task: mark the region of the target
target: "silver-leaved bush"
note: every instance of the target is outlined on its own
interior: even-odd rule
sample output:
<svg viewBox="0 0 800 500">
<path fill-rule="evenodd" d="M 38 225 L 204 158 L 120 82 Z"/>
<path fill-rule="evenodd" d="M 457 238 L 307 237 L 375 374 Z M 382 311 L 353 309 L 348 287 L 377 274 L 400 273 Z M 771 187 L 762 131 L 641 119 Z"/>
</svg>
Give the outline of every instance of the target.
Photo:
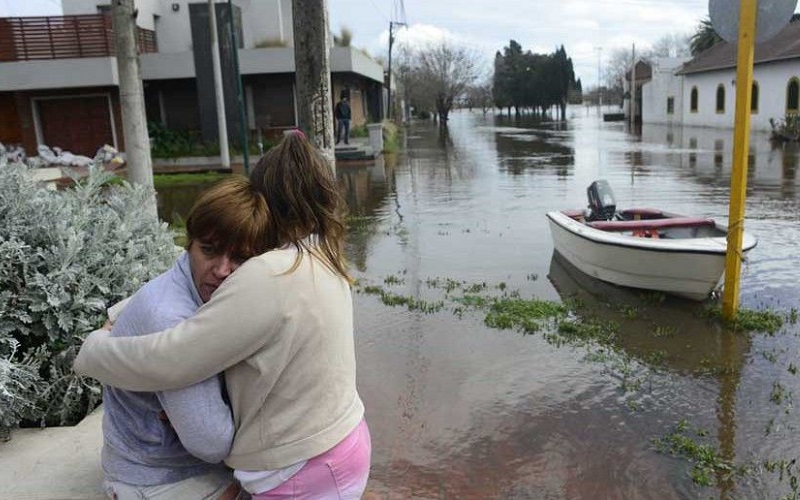
<svg viewBox="0 0 800 500">
<path fill-rule="evenodd" d="M 116 177 L 95 164 L 88 168 L 88 175 L 75 179 L 70 188 L 51 190 L 33 178 L 34 167 L 8 158 L 0 152 L 0 437 L 22 421 L 44 425 L 68 425 L 79 421 L 99 403 L 102 389 L 96 381 L 75 375 L 70 367 L 85 335 L 105 322 L 105 308 L 136 291 L 143 283 L 166 270 L 175 258 L 174 234 L 167 225 L 153 217 L 151 210 L 154 194 L 151 189 L 115 181 Z"/>
</svg>

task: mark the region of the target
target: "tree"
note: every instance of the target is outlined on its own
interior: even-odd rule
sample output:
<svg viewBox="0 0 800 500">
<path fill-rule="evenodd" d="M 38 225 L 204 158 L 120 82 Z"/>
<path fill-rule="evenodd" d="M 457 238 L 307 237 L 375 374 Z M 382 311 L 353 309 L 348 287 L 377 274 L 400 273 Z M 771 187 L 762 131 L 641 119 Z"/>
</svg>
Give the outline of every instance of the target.
<svg viewBox="0 0 800 500">
<path fill-rule="evenodd" d="M 632 48 L 618 48 L 613 50 L 609 58 L 606 63 L 604 74 L 605 84 L 608 90 L 604 95 L 620 99 L 624 93 L 623 88 L 623 83 L 627 72 L 630 71 L 632 58 L 634 54 Z"/>
<path fill-rule="evenodd" d="M 554 72 L 551 74 L 553 78 L 553 88 L 554 92 L 553 97 L 556 101 L 561 111 L 561 121 L 566 120 L 566 107 L 571 90 L 576 86 L 575 78 L 572 60 L 567 55 L 563 45 L 552 55 L 552 64 Z"/>
<path fill-rule="evenodd" d="M 722 39 L 714 29 L 710 19 L 707 18 L 701 21 L 697 28 L 696 32 L 691 36 L 690 43 L 691 55 L 695 56 L 722 41 Z"/>
<path fill-rule="evenodd" d="M 551 54 L 537 54 L 530 51 L 523 51 L 521 46 L 512 39 L 508 46 L 503 49 L 502 53 L 498 51 L 495 57 L 495 70 L 493 92 L 496 105 L 502 108 L 514 108 L 518 117 L 525 108 L 539 114 L 544 114 L 555 105 L 559 108 L 561 119 L 566 119 L 566 106 L 571 94 L 575 92 L 576 85 L 572 60 L 567 55 L 563 45 Z"/>
<path fill-rule="evenodd" d="M 643 53 L 643 58 L 648 59 L 659 57 L 686 57 L 691 55 L 691 51 L 690 42 L 691 36 L 687 34 L 677 33 L 665 34 L 654 42 L 650 50 Z"/>
<path fill-rule="evenodd" d="M 470 108 L 475 107 L 480 108 L 484 116 L 488 111 L 489 109 L 493 107 L 492 84 L 488 81 L 480 84 L 470 86 L 467 90 L 467 101 Z"/>
<path fill-rule="evenodd" d="M 410 100 L 416 106 L 435 110 L 441 125 L 446 125 L 451 110 L 455 102 L 465 96 L 468 87 L 475 82 L 479 74 L 479 56 L 469 49 L 455 45 L 447 40 L 416 51 L 409 51 L 408 60 L 402 63 L 408 65 L 408 70 L 403 69 L 399 72 L 405 80 L 403 84 L 409 93 Z"/>
</svg>

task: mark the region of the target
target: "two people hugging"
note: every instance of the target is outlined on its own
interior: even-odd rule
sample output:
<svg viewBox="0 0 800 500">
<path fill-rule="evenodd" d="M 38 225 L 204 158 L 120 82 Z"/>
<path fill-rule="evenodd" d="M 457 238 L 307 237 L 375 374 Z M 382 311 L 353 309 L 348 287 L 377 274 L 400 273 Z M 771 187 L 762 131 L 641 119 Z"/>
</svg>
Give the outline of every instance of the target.
<svg viewBox="0 0 800 500">
<path fill-rule="evenodd" d="M 102 460 L 108 497 L 120 499 L 281 498 L 359 498 L 365 490 L 370 468 L 371 444 L 362 402 L 357 392 L 351 285 L 343 253 L 343 202 L 325 157 L 299 132 L 288 135 L 261 159 L 248 178 L 232 177 L 215 185 L 198 199 L 187 220 L 188 247 L 171 269 L 149 282 L 130 298 L 114 323 L 88 335 L 74 364 L 75 371 L 105 383 Z"/>
</svg>

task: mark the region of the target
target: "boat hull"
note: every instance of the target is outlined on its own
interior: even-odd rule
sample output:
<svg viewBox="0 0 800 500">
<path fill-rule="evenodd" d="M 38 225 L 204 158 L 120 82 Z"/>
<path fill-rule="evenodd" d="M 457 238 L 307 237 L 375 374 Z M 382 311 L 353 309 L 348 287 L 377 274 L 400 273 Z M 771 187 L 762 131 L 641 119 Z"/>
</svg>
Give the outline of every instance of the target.
<svg viewBox="0 0 800 500">
<path fill-rule="evenodd" d="M 586 274 L 617 285 L 664 292 L 696 300 L 704 300 L 717 287 L 724 273 L 727 244 L 726 238 L 727 228 L 718 225 L 721 236 L 711 237 L 676 239 L 649 239 L 594 229 L 558 211 L 547 213 L 555 250 L 574 266 Z M 756 240 L 745 233 L 743 248 L 744 253 L 756 246 Z"/>
</svg>

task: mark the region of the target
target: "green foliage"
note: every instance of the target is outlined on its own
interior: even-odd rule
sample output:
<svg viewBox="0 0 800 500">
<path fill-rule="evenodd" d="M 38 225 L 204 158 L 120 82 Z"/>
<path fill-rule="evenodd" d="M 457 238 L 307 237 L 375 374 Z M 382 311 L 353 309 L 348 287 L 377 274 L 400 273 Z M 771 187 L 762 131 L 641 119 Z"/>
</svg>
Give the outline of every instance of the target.
<svg viewBox="0 0 800 500">
<path fill-rule="evenodd" d="M 564 316 L 568 311 L 565 305 L 554 302 L 535 299 L 504 298 L 493 301 L 485 318 L 485 325 L 500 329 L 515 329 L 527 334 L 535 333 L 541 329 L 543 321 Z"/>
<path fill-rule="evenodd" d="M 693 464 L 691 474 L 692 479 L 695 484 L 702 486 L 712 486 L 719 480 L 735 474 L 743 474 L 745 471 L 719 456 L 718 452 L 711 446 L 699 441 L 706 438 L 709 433 L 698 429 L 691 429 L 686 421 L 682 420 L 676 426 L 674 430 L 663 437 L 653 441 L 656 449 L 662 452 L 687 459 Z"/>
<path fill-rule="evenodd" d="M 0 425 L 7 427 L 15 420 L 23 418 L 55 424 L 70 424 L 79 420 L 100 401 L 100 387 L 95 381 L 77 376 L 71 370 L 72 362 L 85 334 L 103 323 L 107 307 L 137 290 L 140 285 L 165 269 L 175 257 L 172 233 L 152 215 L 153 191 L 140 186 L 110 184 L 111 175 L 98 166 L 91 166 L 88 175 L 65 191 L 53 191 L 34 181 L 30 167 L 9 161 L 0 155 L 0 343 L 0 354 L 5 361 L 4 376 L 0 376 L 0 397 L 18 401 L 2 413 Z M 39 379 L 29 376 L 35 372 Z"/>
<path fill-rule="evenodd" d="M 163 188 L 184 185 L 211 184 L 230 176 L 230 174 L 215 172 L 201 172 L 199 173 L 154 174 L 154 185 L 156 190 Z"/>
<path fill-rule="evenodd" d="M 730 328 L 736 331 L 751 332 L 757 331 L 771 334 L 776 332 L 783 326 L 785 319 L 781 314 L 771 310 L 754 310 L 742 308 L 738 310 L 736 318 L 730 321 L 726 320 L 722 317 L 722 310 L 718 307 L 712 307 L 705 310 L 708 317 L 722 321 Z M 791 312 L 786 317 L 791 321 Z"/>
<path fill-rule="evenodd" d="M 397 153 L 401 150 L 400 135 L 401 132 L 398 126 L 394 123 L 388 120 L 384 120 L 382 123 L 382 130 L 384 146 L 384 153 Z"/>
<path fill-rule="evenodd" d="M 216 156 L 220 153 L 218 144 L 203 144 L 199 132 L 179 131 L 170 130 L 160 123 L 154 122 L 148 122 L 148 132 L 151 144 L 151 154 L 153 158 L 168 158 L 172 159 L 181 157 L 192 156 Z"/>
<path fill-rule="evenodd" d="M 369 132 L 366 124 L 357 126 L 351 127 L 350 132 L 350 137 L 355 137 L 364 138 L 369 136 Z"/>
<path fill-rule="evenodd" d="M 254 44 L 254 48 L 277 48 L 288 47 L 288 44 L 286 40 L 279 38 L 266 38 L 259 41 Z"/>
<path fill-rule="evenodd" d="M 565 120 L 567 98 L 577 90 L 572 60 L 567 55 L 563 46 L 550 54 L 537 54 L 530 51 L 523 52 L 521 45 L 512 39 L 508 46 L 496 54 L 494 64 L 494 78 L 492 92 L 495 104 L 500 108 L 514 107 L 518 116 L 524 108 L 544 110 L 553 106 L 558 106 L 561 112 L 561 118 Z"/>
<path fill-rule="evenodd" d="M 710 18 L 702 20 L 698 26 L 695 33 L 690 37 L 690 47 L 691 55 L 695 56 L 704 51 L 723 41 L 714 29 L 712 24 Z"/>
</svg>

